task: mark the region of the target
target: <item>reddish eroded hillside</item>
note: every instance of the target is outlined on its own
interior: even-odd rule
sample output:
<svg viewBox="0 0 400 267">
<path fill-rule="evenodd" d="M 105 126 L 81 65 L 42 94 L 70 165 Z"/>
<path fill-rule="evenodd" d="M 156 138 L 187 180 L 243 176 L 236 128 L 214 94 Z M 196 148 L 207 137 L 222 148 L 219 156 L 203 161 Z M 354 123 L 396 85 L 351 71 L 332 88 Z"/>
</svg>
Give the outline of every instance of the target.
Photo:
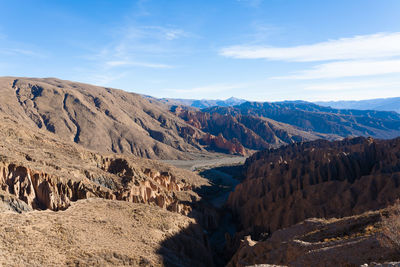
<svg viewBox="0 0 400 267">
<path fill-rule="evenodd" d="M 332 139 L 337 139 L 339 136 L 329 135 L 325 135 L 317 133 L 302 131 L 290 125 L 278 122 L 264 117 L 236 114 L 221 114 L 210 109 L 210 112 L 205 112 L 179 106 L 176 106 L 171 108 L 175 114 L 191 125 L 205 132 L 216 136 L 220 136 L 234 144 L 240 144 L 243 146 L 242 150 L 247 149 L 257 150 L 276 147 L 283 145 L 301 141 L 314 140 L 321 138 Z"/>
<path fill-rule="evenodd" d="M 202 112 L 213 113 L 218 113 L 224 115 L 229 114 L 233 116 L 239 115 L 268 118 L 281 123 L 288 124 L 298 129 L 306 132 L 317 133 L 322 137 L 323 134 L 328 135 L 325 139 L 329 139 L 329 135 L 334 135 L 343 137 L 356 136 L 369 136 L 386 139 L 394 138 L 400 135 L 400 116 L 397 112 L 392 112 L 368 110 L 335 109 L 328 107 L 323 107 L 312 103 L 301 101 L 285 101 L 281 102 L 248 102 L 232 107 L 214 107 L 203 109 Z"/>
<path fill-rule="evenodd" d="M 229 197 L 228 204 L 238 218 L 243 230 L 251 232 L 273 232 L 281 228 L 289 226 L 311 217 L 325 218 L 349 216 L 371 210 L 379 209 L 387 206 L 400 196 L 400 138 L 391 140 L 374 140 L 370 138 L 356 138 L 333 142 L 320 140 L 316 141 L 289 145 L 278 149 L 266 150 L 255 154 L 246 161 L 246 178 Z"/>
</svg>

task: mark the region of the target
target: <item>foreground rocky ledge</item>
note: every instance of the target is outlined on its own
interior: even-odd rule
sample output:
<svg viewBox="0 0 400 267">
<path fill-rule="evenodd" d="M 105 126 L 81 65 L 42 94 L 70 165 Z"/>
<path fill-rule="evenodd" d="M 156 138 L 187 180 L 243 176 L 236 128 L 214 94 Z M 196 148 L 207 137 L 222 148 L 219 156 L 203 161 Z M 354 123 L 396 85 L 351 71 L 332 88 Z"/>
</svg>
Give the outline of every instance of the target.
<svg viewBox="0 0 400 267">
<path fill-rule="evenodd" d="M 395 248 L 383 246 L 380 241 L 382 216 L 386 216 L 388 209 L 378 211 L 365 213 L 361 215 L 329 220 L 312 218 L 287 228 L 279 230 L 273 233 L 271 237 L 264 241 L 253 241 L 249 235 L 243 240 L 238 250 L 227 266 L 230 267 L 240 267 L 249 266 L 257 264 L 266 264 L 290 266 L 330 266 L 334 267 L 339 266 L 360 266 L 366 263 L 377 262 L 384 262 L 388 260 L 400 260 L 400 256 Z"/>
</svg>

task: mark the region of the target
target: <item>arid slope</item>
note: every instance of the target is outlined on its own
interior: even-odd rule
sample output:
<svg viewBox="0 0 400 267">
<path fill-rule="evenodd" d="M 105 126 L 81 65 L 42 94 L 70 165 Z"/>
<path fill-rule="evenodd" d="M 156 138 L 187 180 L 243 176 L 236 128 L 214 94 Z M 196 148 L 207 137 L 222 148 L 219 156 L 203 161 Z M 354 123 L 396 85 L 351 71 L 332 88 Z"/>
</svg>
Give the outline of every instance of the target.
<svg viewBox="0 0 400 267">
<path fill-rule="evenodd" d="M 0 214 L 0 223 L 2 230 L 0 234 L 0 265 L 5 266 L 213 266 L 209 251 L 208 244 L 204 242 L 204 234 L 200 227 L 193 220 L 188 217 L 147 205 L 120 201 L 99 199 L 88 199 L 76 202 L 65 211 L 54 212 L 50 211 L 36 211 L 20 214 L 8 212 Z"/>
<path fill-rule="evenodd" d="M 205 150 L 196 141 L 202 134 L 199 130 L 187 124 L 167 111 L 162 103 L 156 102 L 144 98 L 139 95 L 119 90 L 54 79 L 12 78 L 0 78 L 0 112 L 13 117 L 20 123 L 29 127 L 44 128 L 66 140 L 80 144 L 88 148 L 103 152 L 113 152 L 129 154 L 147 158 L 162 158 L 166 159 L 187 158 L 188 154 L 183 152 L 201 152 Z"/>
</svg>

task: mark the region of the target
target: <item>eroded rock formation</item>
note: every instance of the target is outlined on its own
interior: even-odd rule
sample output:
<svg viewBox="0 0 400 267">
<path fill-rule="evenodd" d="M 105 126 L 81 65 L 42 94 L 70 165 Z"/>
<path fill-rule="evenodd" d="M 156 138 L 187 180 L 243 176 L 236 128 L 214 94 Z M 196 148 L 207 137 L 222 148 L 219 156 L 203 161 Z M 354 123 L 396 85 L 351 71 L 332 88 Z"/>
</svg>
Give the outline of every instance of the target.
<svg viewBox="0 0 400 267">
<path fill-rule="evenodd" d="M 206 180 L 188 171 L 180 170 L 154 161 L 119 155 L 107 155 L 87 150 L 72 143 L 64 142 L 42 131 L 32 131 L 5 118 L 1 121 L 0 136 L 0 189 L 26 203 L 30 208 L 37 209 L 63 210 L 69 207 L 72 201 L 94 197 L 155 205 L 165 209 L 187 215 L 191 212 L 191 202 L 199 201 L 199 196 L 192 190 L 196 187 L 208 184 Z"/>
<path fill-rule="evenodd" d="M 356 138 L 334 142 L 330 142 L 321 140 L 290 145 L 282 148 L 263 151 L 255 154 L 247 160 L 246 165 L 247 171 L 246 178 L 229 197 L 228 204 L 239 219 L 242 229 L 246 229 L 252 232 L 273 232 L 278 229 L 289 226 L 311 217 L 326 218 L 348 216 L 385 207 L 400 196 L 400 138 L 386 141 L 367 138 Z"/>
</svg>

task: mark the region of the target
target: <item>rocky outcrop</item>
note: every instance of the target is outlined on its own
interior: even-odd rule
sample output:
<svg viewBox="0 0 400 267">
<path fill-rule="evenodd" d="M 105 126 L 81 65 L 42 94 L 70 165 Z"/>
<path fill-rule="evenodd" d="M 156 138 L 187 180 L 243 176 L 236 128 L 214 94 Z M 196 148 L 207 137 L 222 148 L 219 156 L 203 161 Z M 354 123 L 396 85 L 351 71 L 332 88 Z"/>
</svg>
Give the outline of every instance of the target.
<svg viewBox="0 0 400 267">
<path fill-rule="evenodd" d="M 386 141 L 363 138 L 356 138 L 335 142 L 330 142 L 321 140 L 312 142 L 295 144 L 277 149 L 267 150 L 255 154 L 246 161 L 246 178 L 229 197 L 228 204 L 239 220 L 242 229 L 254 234 L 265 232 L 273 232 L 281 228 L 289 226 L 311 217 L 325 218 L 349 216 L 367 211 L 383 208 L 392 203 L 400 196 L 400 138 Z"/>
<path fill-rule="evenodd" d="M 289 266 L 359 266 L 365 263 L 380 262 L 399 259 L 397 252 L 393 249 L 382 246 L 379 240 L 381 215 L 387 211 L 380 211 L 378 212 L 369 212 L 361 215 L 337 219 L 326 220 L 322 219 L 308 219 L 291 227 L 274 232 L 271 237 L 263 241 L 255 241 L 249 236 L 244 239 L 240 247 L 227 266 L 232 267 L 239 267 L 260 264 L 273 264 Z"/>
<path fill-rule="evenodd" d="M 2 190 L 12 195 L 14 195 L 34 209 L 40 209 L 61 210 L 65 209 L 69 206 L 71 201 L 75 201 L 79 199 L 85 199 L 91 197 L 99 197 L 109 199 L 115 199 L 115 195 L 111 191 L 96 185 L 90 183 L 86 183 L 82 181 L 63 180 L 43 172 L 33 170 L 22 165 L 10 164 L 4 162 L 0 164 L 0 186 Z"/>
<path fill-rule="evenodd" d="M 33 209 L 29 206 L 23 201 L 17 198 L 15 195 L 11 195 L 4 191 L 0 190 L 0 213 L 9 211 L 14 212 L 20 213 L 30 211 Z"/>
<path fill-rule="evenodd" d="M 125 159 L 121 158 L 103 158 L 101 168 L 106 171 L 115 175 L 122 186 L 114 192 L 116 199 L 137 203 L 142 203 L 153 204 L 166 209 L 186 215 L 190 213 L 191 209 L 190 205 L 184 204 L 179 201 L 178 192 L 188 191 L 186 192 L 192 191 L 192 185 L 178 180 L 171 172 L 162 172 L 152 169 L 145 168 L 144 171 L 136 169 Z M 195 194 L 192 195 L 196 198 Z"/>
<path fill-rule="evenodd" d="M 186 215 L 190 213 L 191 209 L 190 205 L 181 203 L 179 196 L 179 192 L 186 192 L 192 195 L 194 199 L 199 198 L 192 191 L 192 185 L 178 181 L 174 175 L 168 172 L 161 172 L 145 168 L 144 172 L 129 165 L 127 159 L 115 158 L 103 158 L 104 164 L 101 168 L 107 172 L 113 174 L 109 178 L 114 179 L 113 183 L 117 186 L 112 190 L 104 186 L 99 185 L 90 180 L 97 175 L 86 172 L 88 180 L 65 179 L 39 171 L 28 168 L 22 165 L 18 165 L 4 162 L 0 164 L 0 189 L 16 197 L 24 202 L 30 207 L 34 209 L 38 209 L 63 210 L 69 207 L 72 201 L 95 197 L 120 200 L 136 203 L 144 203 L 151 204 L 176 212 Z"/>
</svg>

